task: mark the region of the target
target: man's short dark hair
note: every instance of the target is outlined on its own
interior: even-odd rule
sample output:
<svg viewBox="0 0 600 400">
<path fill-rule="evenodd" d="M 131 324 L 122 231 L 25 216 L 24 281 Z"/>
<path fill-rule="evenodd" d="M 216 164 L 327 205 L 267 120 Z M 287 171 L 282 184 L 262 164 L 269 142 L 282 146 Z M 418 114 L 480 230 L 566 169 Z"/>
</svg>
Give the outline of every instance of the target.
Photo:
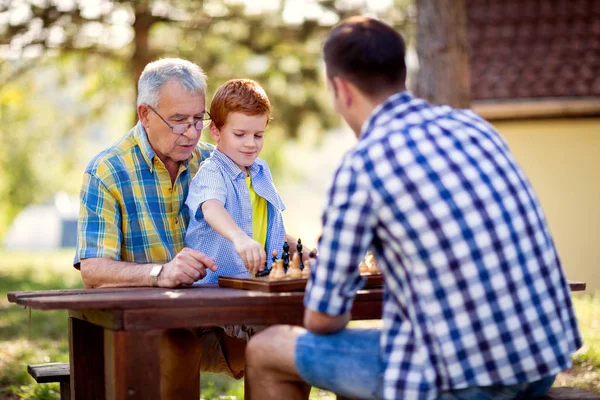
<svg viewBox="0 0 600 400">
<path fill-rule="evenodd" d="M 374 19 L 363 17 L 352 17 L 343 21 L 331 31 L 324 43 L 323 51 L 328 78 L 341 77 L 351 82 L 367 95 L 374 96 L 388 92 L 393 89 L 404 89 L 406 77 L 405 52 L 405 44 L 401 35 L 390 26 Z"/>
</svg>

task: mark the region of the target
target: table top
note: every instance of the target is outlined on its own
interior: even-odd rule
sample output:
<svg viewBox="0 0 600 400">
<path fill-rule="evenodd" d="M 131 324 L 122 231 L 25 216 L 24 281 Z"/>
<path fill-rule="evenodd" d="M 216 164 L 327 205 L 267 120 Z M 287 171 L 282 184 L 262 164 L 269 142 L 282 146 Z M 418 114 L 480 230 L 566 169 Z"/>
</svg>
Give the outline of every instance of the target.
<svg viewBox="0 0 600 400">
<path fill-rule="evenodd" d="M 187 288 L 174 289 L 152 288 L 118 288 L 57 290 L 7 293 L 9 301 L 32 309 L 45 310 L 69 310 L 69 315 L 115 331 L 141 331 L 187 327 L 200 327 L 219 326 L 227 324 L 255 324 L 259 325 L 282 324 L 301 324 L 304 312 L 303 302 L 304 292 L 271 293 L 219 287 L 215 285 L 206 285 Z M 352 310 L 352 319 L 380 319 L 382 311 L 383 288 L 357 291 Z M 573 291 L 585 290 L 585 283 L 570 281 L 570 286 Z"/>
<path fill-rule="evenodd" d="M 35 309 L 46 310 L 81 310 L 104 309 L 119 309 L 123 310 L 163 308 L 197 308 L 211 306 L 217 304 L 224 306 L 252 306 L 271 305 L 275 303 L 292 304 L 303 303 L 304 292 L 269 293 L 220 287 L 216 285 L 204 285 L 194 287 L 173 289 L 132 287 L 120 288 L 86 289 L 55 290 L 22 292 L 9 292 L 7 296 L 10 302 Z M 358 297 L 372 300 L 381 299 L 383 289 L 370 289 L 358 291 Z M 568 281 L 572 291 L 583 291 L 586 286 L 584 282 Z"/>
<path fill-rule="evenodd" d="M 29 308 L 43 310 L 69 310 L 70 316 L 88 321 L 111 330 L 146 330 L 188 327 L 200 327 L 219 326 L 227 324 L 254 324 L 258 325 L 285 324 L 301 324 L 304 312 L 303 300 L 304 292 L 269 293 L 218 287 L 214 285 L 178 289 L 146 288 L 85 289 L 24 292 L 12 292 L 8 294 L 9 301 Z M 352 319 L 381 319 L 382 308 L 383 289 L 358 290 L 352 311 Z"/>
<path fill-rule="evenodd" d="M 215 285 L 205 285 L 195 287 L 174 289 L 154 288 L 120 288 L 57 290 L 24 292 L 8 292 L 8 298 L 10 302 L 35 309 L 46 310 L 81 310 L 104 309 L 120 309 L 125 310 L 163 308 L 197 308 L 215 306 L 256 306 L 278 304 L 295 304 L 303 302 L 304 292 L 269 293 L 229 288 L 222 288 Z M 362 290 L 358 292 L 361 298 L 380 299 L 382 295 L 382 289 Z"/>
</svg>

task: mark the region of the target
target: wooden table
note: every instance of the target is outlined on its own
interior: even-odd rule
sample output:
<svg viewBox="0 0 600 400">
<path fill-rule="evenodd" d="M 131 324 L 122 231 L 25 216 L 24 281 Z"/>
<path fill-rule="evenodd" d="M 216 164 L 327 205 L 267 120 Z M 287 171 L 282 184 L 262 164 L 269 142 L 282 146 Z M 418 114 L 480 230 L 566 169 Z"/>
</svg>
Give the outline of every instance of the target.
<svg viewBox="0 0 600 400">
<path fill-rule="evenodd" d="M 71 382 L 71 399 L 136 399 L 151 400 L 160 398 L 159 346 L 161 330 L 173 328 L 218 326 L 226 324 L 254 324 L 261 325 L 284 324 L 302 324 L 304 292 L 268 293 L 207 286 L 182 289 L 139 288 L 63 290 L 30 292 L 13 292 L 8 294 L 9 301 L 23 306 L 41 310 L 69 310 L 69 339 Z M 352 311 L 353 319 L 381 319 L 383 289 L 371 289 L 358 292 Z"/>
<path fill-rule="evenodd" d="M 226 324 L 254 324 L 261 325 L 284 324 L 302 324 L 304 292 L 269 293 L 205 286 L 196 288 L 176 289 L 138 288 L 63 290 L 28 292 L 13 292 L 8 294 L 9 301 L 23 306 L 41 310 L 69 310 L 69 343 L 72 399 L 159 399 L 159 347 L 161 330 L 174 328 L 219 326 Z M 352 311 L 353 320 L 381 318 L 383 289 L 359 290 Z M 569 282 L 573 291 L 585 290 L 585 282 Z"/>
</svg>

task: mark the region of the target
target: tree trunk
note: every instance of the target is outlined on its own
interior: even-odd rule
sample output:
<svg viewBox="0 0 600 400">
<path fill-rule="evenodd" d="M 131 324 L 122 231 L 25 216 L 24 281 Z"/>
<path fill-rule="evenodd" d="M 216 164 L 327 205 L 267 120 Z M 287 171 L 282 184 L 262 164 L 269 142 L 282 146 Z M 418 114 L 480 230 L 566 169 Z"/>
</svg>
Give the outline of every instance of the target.
<svg viewBox="0 0 600 400">
<path fill-rule="evenodd" d="M 419 59 L 419 69 L 414 90 L 416 95 L 432 103 L 439 104 L 445 104 L 458 108 L 469 108 L 471 100 L 470 79 L 470 69 L 468 51 L 468 37 L 465 0 L 417 0 L 417 51 Z"/>
<path fill-rule="evenodd" d="M 136 97 L 133 110 L 137 110 L 137 82 L 144 68 L 149 62 L 153 61 L 154 56 L 149 47 L 149 38 L 150 30 L 155 21 L 155 17 L 151 13 L 148 3 L 145 0 L 135 5 L 135 20 L 133 24 L 134 36 L 134 50 L 131 57 L 130 68 L 130 74 L 134 87 L 136 87 Z M 137 120 L 137 112 L 133 113 L 134 124 Z"/>
</svg>

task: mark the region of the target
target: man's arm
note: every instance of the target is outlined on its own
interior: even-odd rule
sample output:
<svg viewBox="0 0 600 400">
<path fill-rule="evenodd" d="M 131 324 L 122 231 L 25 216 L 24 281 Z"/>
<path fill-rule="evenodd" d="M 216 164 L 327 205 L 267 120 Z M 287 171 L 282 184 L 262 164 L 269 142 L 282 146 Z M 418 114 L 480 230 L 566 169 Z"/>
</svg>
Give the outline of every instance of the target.
<svg viewBox="0 0 600 400">
<path fill-rule="evenodd" d="M 304 327 L 311 332 L 318 334 L 332 334 L 345 328 L 351 318 L 350 311 L 338 316 L 333 316 L 308 309 L 305 309 L 304 320 Z"/>
<path fill-rule="evenodd" d="M 107 258 L 90 258 L 81 260 L 80 269 L 84 283 L 87 288 L 117 287 L 152 286 L 150 271 L 156 264 L 140 264 L 118 261 Z M 189 248 L 184 248 L 169 262 L 164 264 L 162 272 L 158 277 L 158 286 L 170 288 L 193 284 L 197 280 L 205 276 L 207 268 L 216 271 L 216 267 L 213 260 L 200 252 Z"/>
</svg>

